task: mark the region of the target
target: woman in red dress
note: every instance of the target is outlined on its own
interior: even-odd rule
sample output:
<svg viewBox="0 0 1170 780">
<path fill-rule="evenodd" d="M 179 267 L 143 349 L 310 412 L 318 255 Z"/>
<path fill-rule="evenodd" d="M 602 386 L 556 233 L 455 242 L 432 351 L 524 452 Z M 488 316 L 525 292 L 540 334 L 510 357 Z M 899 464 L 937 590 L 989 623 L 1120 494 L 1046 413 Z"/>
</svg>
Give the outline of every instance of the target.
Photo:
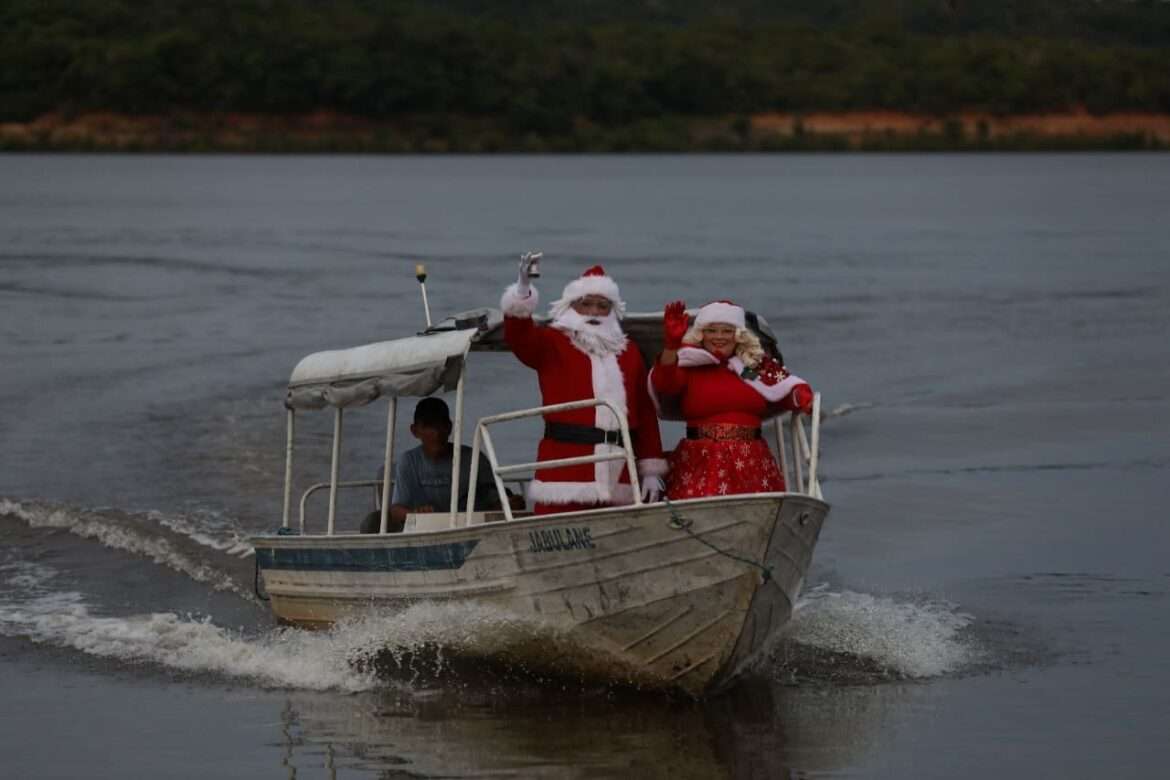
<svg viewBox="0 0 1170 780">
<path fill-rule="evenodd" d="M 786 410 L 811 413 L 813 393 L 808 383 L 792 374 L 764 352 L 757 336 L 745 326 L 745 310 L 728 301 L 716 301 L 701 308 L 690 328 L 683 301 L 668 304 L 664 316 L 664 348 L 650 374 L 650 386 L 661 415 L 664 406 L 676 407 L 687 424 L 687 435 L 674 449 L 666 482 L 667 498 L 676 499 L 785 490 L 784 478 L 761 434 L 762 420 Z"/>
</svg>

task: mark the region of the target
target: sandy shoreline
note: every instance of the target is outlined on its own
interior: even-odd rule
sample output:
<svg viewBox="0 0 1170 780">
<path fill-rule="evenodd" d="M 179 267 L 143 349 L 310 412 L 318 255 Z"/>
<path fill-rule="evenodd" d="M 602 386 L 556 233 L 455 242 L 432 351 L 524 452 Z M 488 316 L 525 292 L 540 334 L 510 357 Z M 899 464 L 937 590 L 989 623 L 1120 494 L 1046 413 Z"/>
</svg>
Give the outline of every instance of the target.
<svg viewBox="0 0 1170 780">
<path fill-rule="evenodd" d="M 371 152 L 680 151 L 1079 149 L 1170 149 L 1170 114 L 1123 113 L 1097 116 L 1084 112 L 999 116 L 975 112 L 938 116 L 888 111 L 776 113 L 734 117 L 664 117 L 621 127 L 601 127 L 580 119 L 559 132 L 536 134 L 517 131 L 501 119 L 461 117 L 408 117 L 391 121 L 378 121 L 328 112 L 293 115 L 175 113 L 164 115 L 133 116 L 111 113 L 47 114 L 27 122 L 0 123 L 0 150 L 17 151 L 360 152 Z"/>
</svg>

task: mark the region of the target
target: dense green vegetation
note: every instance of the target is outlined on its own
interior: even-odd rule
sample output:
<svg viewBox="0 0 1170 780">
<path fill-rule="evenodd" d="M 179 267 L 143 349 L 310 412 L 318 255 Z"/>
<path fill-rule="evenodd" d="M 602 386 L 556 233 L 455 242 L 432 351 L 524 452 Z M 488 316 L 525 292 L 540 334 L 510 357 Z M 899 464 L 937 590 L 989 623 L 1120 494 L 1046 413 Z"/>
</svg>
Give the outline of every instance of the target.
<svg viewBox="0 0 1170 780">
<path fill-rule="evenodd" d="M 135 115 L 180 112 L 243 112 L 289 114 L 326 110 L 377 120 L 449 121 L 469 126 L 484 120 L 517 136 L 559 137 L 587 127 L 615 128 L 679 118 L 825 110 L 886 109 L 936 114 L 975 109 L 999 114 L 1069 110 L 1170 112 L 1170 2 L 1151 0 L 727 0 L 271 0 L 0 0 L 0 121 L 25 121 L 47 112 L 111 111 Z"/>
</svg>

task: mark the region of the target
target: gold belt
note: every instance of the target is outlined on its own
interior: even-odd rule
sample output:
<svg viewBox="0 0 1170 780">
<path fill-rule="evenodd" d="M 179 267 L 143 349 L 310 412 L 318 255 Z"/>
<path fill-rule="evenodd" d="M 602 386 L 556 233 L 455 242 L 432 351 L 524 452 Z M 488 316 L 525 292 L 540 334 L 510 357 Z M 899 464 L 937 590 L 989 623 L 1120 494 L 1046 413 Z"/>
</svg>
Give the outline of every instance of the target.
<svg viewBox="0 0 1170 780">
<path fill-rule="evenodd" d="M 759 427 L 746 426 L 727 423 L 718 423 L 698 426 L 688 426 L 686 430 L 687 439 L 734 440 L 753 440 L 761 437 L 761 431 Z"/>
</svg>

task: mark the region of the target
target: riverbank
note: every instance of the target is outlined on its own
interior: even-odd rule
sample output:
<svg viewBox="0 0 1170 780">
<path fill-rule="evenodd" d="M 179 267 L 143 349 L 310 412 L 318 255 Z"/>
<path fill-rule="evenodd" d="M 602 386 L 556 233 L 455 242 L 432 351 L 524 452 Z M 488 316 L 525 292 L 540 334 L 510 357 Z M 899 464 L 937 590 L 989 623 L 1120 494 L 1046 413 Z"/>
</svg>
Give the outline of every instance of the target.
<svg viewBox="0 0 1170 780">
<path fill-rule="evenodd" d="M 390 121 L 377 121 L 329 112 L 294 115 L 173 113 L 164 115 L 133 116 L 113 113 L 45 114 L 29 122 L 0 123 L 0 151 L 397 153 L 814 151 L 931 151 L 1170 150 L 1170 114 L 1125 113 L 1096 116 L 1085 112 L 1000 116 L 974 112 L 937 116 L 886 111 L 765 114 L 702 118 L 667 116 L 619 126 L 603 126 L 579 119 L 542 133 L 512 131 L 506 118 L 414 115 Z"/>
</svg>

